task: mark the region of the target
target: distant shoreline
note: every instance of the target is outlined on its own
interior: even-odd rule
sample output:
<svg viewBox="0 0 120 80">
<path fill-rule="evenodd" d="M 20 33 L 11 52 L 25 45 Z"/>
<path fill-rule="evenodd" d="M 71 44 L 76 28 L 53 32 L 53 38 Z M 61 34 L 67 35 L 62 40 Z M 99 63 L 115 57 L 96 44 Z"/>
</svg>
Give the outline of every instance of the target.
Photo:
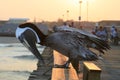
<svg viewBox="0 0 120 80">
<path fill-rule="evenodd" d="M 11 33 L 1 33 L 0 31 L 0 37 L 5 37 L 3 36 L 8 37 L 15 37 L 15 34 Z"/>
</svg>

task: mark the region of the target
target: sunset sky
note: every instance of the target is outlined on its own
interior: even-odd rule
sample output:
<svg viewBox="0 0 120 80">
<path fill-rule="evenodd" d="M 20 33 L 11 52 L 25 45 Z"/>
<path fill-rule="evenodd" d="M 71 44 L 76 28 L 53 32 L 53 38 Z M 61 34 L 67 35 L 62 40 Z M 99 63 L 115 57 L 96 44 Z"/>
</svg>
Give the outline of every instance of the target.
<svg viewBox="0 0 120 80">
<path fill-rule="evenodd" d="M 61 18 L 65 20 L 69 19 L 78 20 L 78 18 L 80 10 L 80 6 L 79 1 L 81 0 L 0 0 L 0 20 L 6 20 L 10 18 L 29 18 L 31 21 L 34 20 L 35 17 L 37 21 L 45 20 L 46 21 L 55 21 L 59 19 L 57 18 Z M 87 0 L 82 0 L 81 7 L 81 11 L 82 21 L 86 21 L 88 18 L 88 21 L 92 21 L 109 20 L 120 20 L 120 0 L 88 0 L 88 7 L 87 5 Z M 88 17 L 87 14 L 87 10 L 88 12 Z M 69 11 L 68 13 L 66 12 Z M 87 9 L 88 8 L 88 11 Z"/>
</svg>

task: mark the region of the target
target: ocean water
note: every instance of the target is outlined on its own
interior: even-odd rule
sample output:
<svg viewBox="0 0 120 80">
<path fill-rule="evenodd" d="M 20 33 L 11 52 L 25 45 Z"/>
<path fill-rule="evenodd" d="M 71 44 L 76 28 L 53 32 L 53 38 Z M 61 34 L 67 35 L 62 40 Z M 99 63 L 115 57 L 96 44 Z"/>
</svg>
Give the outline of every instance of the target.
<svg viewBox="0 0 120 80">
<path fill-rule="evenodd" d="M 33 56 L 31 52 L 26 49 L 22 44 L 17 41 L 16 40 L 15 38 L 7 37 L 0 37 L 0 80 L 28 80 L 30 73 L 37 68 L 37 59 Z M 41 47 L 40 45 L 39 50 L 41 54 L 42 52 L 44 48 L 45 47 Z"/>
</svg>

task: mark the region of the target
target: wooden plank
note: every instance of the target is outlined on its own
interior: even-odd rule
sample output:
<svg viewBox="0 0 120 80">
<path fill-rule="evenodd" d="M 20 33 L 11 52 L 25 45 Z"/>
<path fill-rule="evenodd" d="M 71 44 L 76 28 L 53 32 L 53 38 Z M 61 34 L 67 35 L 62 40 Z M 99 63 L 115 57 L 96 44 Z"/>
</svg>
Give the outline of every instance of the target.
<svg viewBox="0 0 120 80">
<path fill-rule="evenodd" d="M 54 64 L 62 65 L 65 64 L 66 60 L 67 62 L 67 57 L 54 50 L 53 52 L 54 58 Z"/>
<path fill-rule="evenodd" d="M 83 80 L 100 80 L 101 69 L 93 63 L 91 62 L 86 62 L 82 63 L 84 64 L 83 76 Z"/>
<path fill-rule="evenodd" d="M 79 80 L 76 72 L 72 65 L 70 63 L 70 67 L 69 65 L 70 69 L 58 68 L 53 68 L 52 71 L 52 79 L 50 80 Z M 53 55 L 54 53 L 54 64 L 62 65 L 66 62 L 68 58 L 58 52 L 54 50 Z"/>
<path fill-rule="evenodd" d="M 70 64 L 69 75 L 69 80 L 79 80 L 78 76 L 75 70 L 72 65 L 73 64 Z"/>
<path fill-rule="evenodd" d="M 65 80 L 64 69 L 54 68 L 52 70 L 52 80 Z"/>
<path fill-rule="evenodd" d="M 84 62 L 84 65 L 89 69 L 87 70 L 92 70 L 95 71 L 93 70 L 97 71 L 101 71 L 101 69 L 93 63 L 91 62 Z"/>
</svg>

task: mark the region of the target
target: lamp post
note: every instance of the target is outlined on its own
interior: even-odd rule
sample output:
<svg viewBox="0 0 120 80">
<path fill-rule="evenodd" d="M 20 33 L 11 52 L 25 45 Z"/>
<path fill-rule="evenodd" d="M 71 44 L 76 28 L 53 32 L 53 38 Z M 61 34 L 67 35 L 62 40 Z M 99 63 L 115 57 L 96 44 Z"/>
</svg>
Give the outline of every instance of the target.
<svg viewBox="0 0 120 80">
<path fill-rule="evenodd" d="M 80 0 L 79 3 L 80 4 L 79 11 L 79 19 L 78 17 L 79 21 L 79 27 L 81 24 L 80 25 L 81 19 L 81 8 L 82 0 Z"/>
<path fill-rule="evenodd" d="M 88 20 L 88 8 L 89 4 L 88 6 L 88 0 L 87 0 L 86 5 L 87 3 L 87 22 Z"/>
<path fill-rule="evenodd" d="M 62 16 L 64 22 L 64 13 Z"/>
<path fill-rule="evenodd" d="M 68 20 L 69 17 L 69 10 L 65 11 L 67 12 L 67 22 L 69 19 Z"/>
</svg>

